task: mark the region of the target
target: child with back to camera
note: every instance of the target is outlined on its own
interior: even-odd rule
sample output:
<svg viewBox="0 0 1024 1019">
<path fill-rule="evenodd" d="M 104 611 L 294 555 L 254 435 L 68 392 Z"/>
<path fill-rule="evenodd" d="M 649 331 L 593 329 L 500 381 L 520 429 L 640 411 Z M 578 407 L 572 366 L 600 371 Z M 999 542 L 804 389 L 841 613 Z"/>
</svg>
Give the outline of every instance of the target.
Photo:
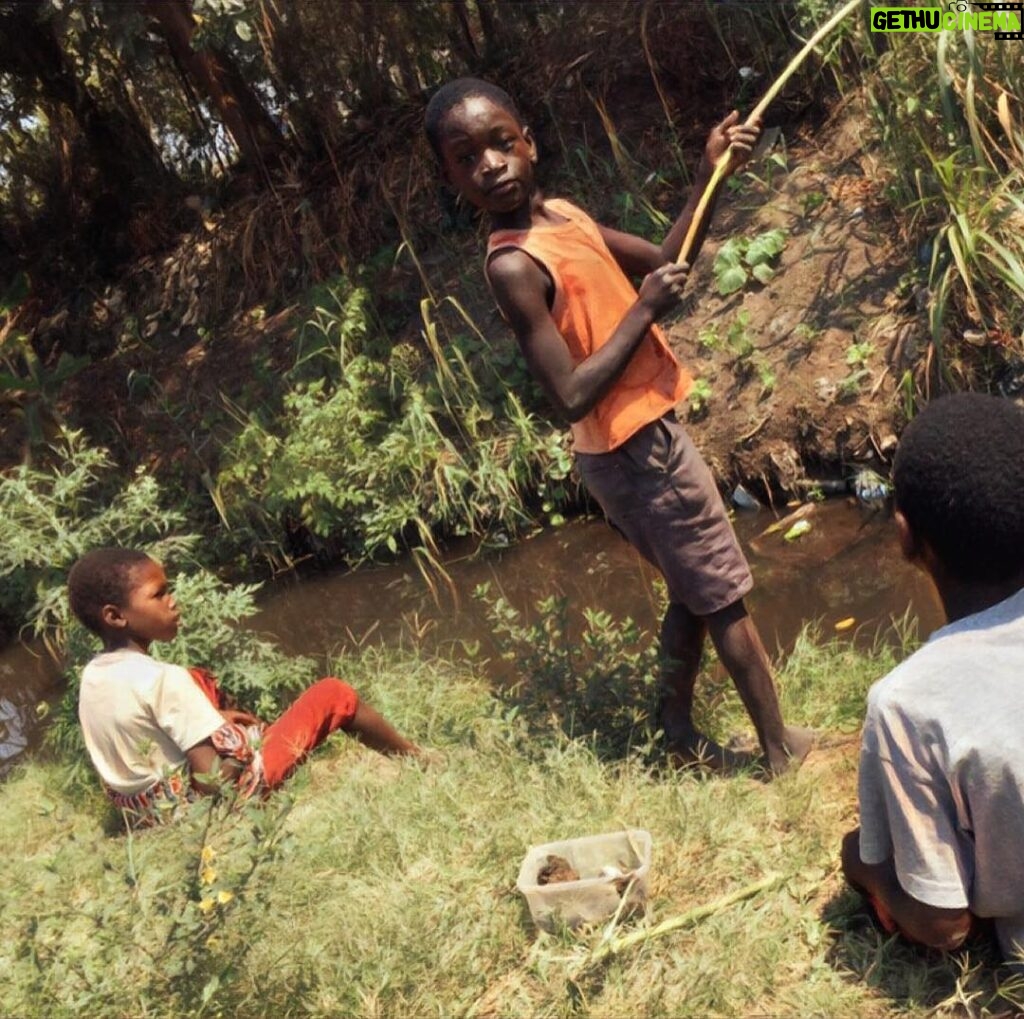
<svg viewBox="0 0 1024 1019">
<path fill-rule="evenodd" d="M 860 828 L 849 833 L 842 844 L 842 864 L 848 882 L 868 897 L 885 929 L 939 950 L 958 947 L 977 920 L 992 921 L 1003 955 L 1020 960 L 1024 954 L 1024 676 L 1024 409 L 1010 401 L 973 392 L 935 399 L 903 432 L 894 464 L 895 517 L 902 553 L 931 576 L 949 620 L 915 653 L 871 688 L 863 731 L 859 775 Z"/>
<path fill-rule="evenodd" d="M 751 575 L 710 472 L 673 412 L 693 382 L 673 355 L 656 323 L 679 304 L 689 267 L 673 264 L 715 160 L 732 147 L 732 171 L 751 153 L 760 128 L 741 125 L 736 111 L 711 130 L 691 197 L 661 246 L 600 225 L 568 201 L 545 198 L 535 182 L 536 143 L 511 98 L 499 87 L 476 79 L 459 79 L 442 86 L 428 104 L 424 126 L 446 180 L 465 200 L 489 214 L 491 228 L 484 271 L 502 313 L 511 326 L 531 371 L 559 413 L 571 422 L 575 457 L 586 487 L 618 530 L 664 575 L 671 601 L 661 628 L 662 693 L 658 720 L 674 759 L 724 765 L 738 760 L 695 728 L 692 717 L 694 691 L 705 635 L 709 634 L 753 721 L 769 770 L 776 775 L 799 763 L 811 747 L 811 732 L 784 724 L 772 680 L 769 659 L 742 599 L 752 589 Z M 638 293 L 628 277 L 643 279 Z"/>
<path fill-rule="evenodd" d="M 379 753 L 419 756 L 423 751 L 401 735 L 345 682 L 329 676 L 309 687 L 274 723 L 267 725 L 249 713 L 231 706 L 209 672 L 163 663 L 148 654 L 152 642 L 172 640 L 179 628 L 179 612 L 162 566 L 141 551 L 103 547 L 85 554 L 73 567 L 68 579 L 71 609 L 79 620 L 103 640 L 103 649 L 83 669 L 79 697 L 79 715 L 87 751 L 112 802 L 124 811 L 130 827 L 144 827 L 174 813 L 174 808 L 197 795 L 215 792 L 219 779 L 234 782 L 245 796 L 278 787 L 311 750 L 337 729 L 342 728 Z"/>
</svg>

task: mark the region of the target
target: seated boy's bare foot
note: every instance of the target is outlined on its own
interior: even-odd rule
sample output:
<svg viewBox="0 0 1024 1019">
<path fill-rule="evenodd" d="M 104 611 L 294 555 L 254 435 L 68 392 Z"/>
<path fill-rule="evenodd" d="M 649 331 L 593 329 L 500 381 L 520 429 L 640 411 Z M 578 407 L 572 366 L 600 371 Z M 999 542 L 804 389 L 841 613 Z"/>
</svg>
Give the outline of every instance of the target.
<svg viewBox="0 0 1024 1019">
<path fill-rule="evenodd" d="M 444 768 L 447 764 L 447 758 L 444 753 L 434 748 L 426 747 L 417 747 L 413 754 L 409 755 L 425 767 L 434 768 Z"/>
<path fill-rule="evenodd" d="M 772 776 L 777 776 L 798 769 L 812 748 L 815 740 L 815 733 L 813 729 L 797 726 L 786 726 L 783 746 L 775 750 L 769 750 L 766 756 L 766 763 Z"/>
</svg>

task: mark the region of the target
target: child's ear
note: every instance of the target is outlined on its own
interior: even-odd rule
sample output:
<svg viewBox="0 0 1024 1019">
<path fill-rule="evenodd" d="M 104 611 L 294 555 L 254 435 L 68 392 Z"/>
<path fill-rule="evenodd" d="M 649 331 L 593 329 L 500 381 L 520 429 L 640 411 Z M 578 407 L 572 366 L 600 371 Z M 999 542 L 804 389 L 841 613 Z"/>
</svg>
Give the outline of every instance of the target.
<svg viewBox="0 0 1024 1019">
<path fill-rule="evenodd" d="M 923 550 L 921 544 L 903 513 L 897 509 L 894 514 L 894 519 L 896 526 L 901 553 L 908 562 L 914 563 L 921 561 Z"/>
<path fill-rule="evenodd" d="M 537 164 L 538 160 L 537 147 L 535 139 L 531 130 L 528 126 L 524 125 L 522 130 L 523 138 L 528 144 L 530 152 L 530 157 L 531 163 Z"/>
<path fill-rule="evenodd" d="M 105 626 L 111 629 L 116 629 L 123 628 L 127 625 L 127 621 L 119 607 L 112 604 L 105 604 L 101 610 L 100 617 Z"/>
</svg>

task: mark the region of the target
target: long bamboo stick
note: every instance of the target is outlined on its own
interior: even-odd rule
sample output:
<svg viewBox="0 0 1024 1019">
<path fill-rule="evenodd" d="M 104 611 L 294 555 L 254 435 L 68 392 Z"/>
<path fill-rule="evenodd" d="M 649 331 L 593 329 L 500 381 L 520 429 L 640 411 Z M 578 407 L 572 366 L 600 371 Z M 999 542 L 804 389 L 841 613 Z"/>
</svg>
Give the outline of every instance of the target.
<svg viewBox="0 0 1024 1019">
<path fill-rule="evenodd" d="M 863 0 L 850 0 L 841 8 L 815 32 L 782 72 L 748 116 L 745 123 L 749 124 L 760 118 L 791 77 L 814 48 L 842 22 Z M 678 263 L 689 262 L 696 240 L 709 214 L 713 200 L 724 178 L 731 155 L 731 147 L 717 160 L 712 173 L 695 210 L 677 258 Z"/>
<path fill-rule="evenodd" d="M 633 932 L 622 937 L 601 943 L 585 960 L 583 968 L 592 965 L 646 941 L 662 936 L 680 928 L 694 924 L 741 901 L 751 898 L 782 883 L 785 879 L 785 875 L 771 874 L 761 880 L 674 917 L 668 919 L 652 928 Z"/>
</svg>

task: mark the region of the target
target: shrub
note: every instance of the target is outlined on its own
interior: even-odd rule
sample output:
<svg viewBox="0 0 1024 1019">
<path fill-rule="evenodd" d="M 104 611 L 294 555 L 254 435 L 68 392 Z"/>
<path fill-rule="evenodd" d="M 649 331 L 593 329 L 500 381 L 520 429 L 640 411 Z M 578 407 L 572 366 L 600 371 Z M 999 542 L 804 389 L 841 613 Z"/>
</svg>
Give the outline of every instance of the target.
<svg viewBox="0 0 1024 1019">
<path fill-rule="evenodd" d="M 333 324 L 326 309 L 317 309 L 317 333 L 325 339 L 314 353 L 303 355 L 301 376 L 284 397 L 282 413 L 272 421 L 254 412 L 243 418 L 241 431 L 225 450 L 218 484 L 230 520 L 246 530 L 262 553 L 273 559 L 293 555 L 284 538 L 289 531 L 306 550 L 342 555 L 356 562 L 413 548 L 435 555 L 437 534 L 478 533 L 494 526 L 515 531 L 535 520 L 537 501 L 551 517 L 572 497 L 566 480 L 571 466 L 565 436 L 531 412 L 495 366 L 495 356 L 462 307 L 451 301 L 470 330 L 450 331 L 442 344 L 440 306 L 425 298 L 422 309 L 426 350 L 408 343 L 390 344 L 368 328 L 365 301 L 336 301 Z M 321 377 L 309 380 L 310 358 L 319 358 Z"/>
<path fill-rule="evenodd" d="M 622 757 L 635 752 L 646 754 L 653 749 L 655 705 L 658 685 L 658 643 L 631 619 L 616 620 L 607 612 L 586 607 L 582 612 L 582 627 L 571 619 L 567 597 L 550 596 L 537 602 L 535 622 L 530 623 L 503 597 L 492 598 L 488 585 L 481 585 L 474 594 L 487 605 L 489 622 L 503 661 L 514 663 L 518 681 L 502 693 L 535 731 L 560 729 L 570 737 L 591 739 L 599 756 Z"/>
<path fill-rule="evenodd" d="M 772 263 L 785 247 L 786 235 L 782 229 L 774 229 L 750 238 L 739 236 L 731 237 L 723 243 L 716 256 L 713 266 L 719 293 L 725 296 L 741 289 L 751 276 L 764 285 L 775 275 Z"/>
</svg>

